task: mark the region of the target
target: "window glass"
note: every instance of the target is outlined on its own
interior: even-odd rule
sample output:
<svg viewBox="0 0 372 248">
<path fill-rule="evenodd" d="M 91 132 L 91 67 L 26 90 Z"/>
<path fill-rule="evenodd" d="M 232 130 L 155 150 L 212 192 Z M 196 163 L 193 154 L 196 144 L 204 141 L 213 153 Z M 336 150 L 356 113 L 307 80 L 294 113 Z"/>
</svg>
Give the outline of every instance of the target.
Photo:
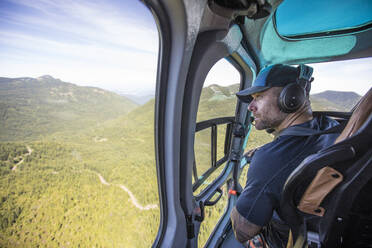
<svg viewBox="0 0 372 248">
<path fill-rule="evenodd" d="M 310 97 L 312 109 L 316 111 L 350 111 L 359 100 L 371 87 L 371 82 L 372 72 L 370 69 L 372 65 L 372 58 L 367 58 L 365 59 L 360 59 L 345 61 L 311 64 L 314 69 L 312 87 Z"/>
<path fill-rule="evenodd" d="M 225 153 L 229 152 L 227 150 L 226 152 L 226 147 L 224 146 L 226 137 L 226 131 L 228 131 L 227 125 L 219 125 L 217 131 L 217 149 L 216 154 L 217 158 L 221 158 L 225 156 Z"/>
<path fill-rule="evenodd" d="M 214 118 L 230 116 L 235 116 L 235 109 L 237 101 L 235 94 L 239 90 L 240 76 L 239 72 L 226 60 L 222 59 L 215 64 L 211 69 L 208 74 L 204 83 L 204 87 L 201 94 L 197 116 L 197 122 L 198 122 Z"/>
<path fill-rule="evenodd" d="M 158 33 L 151 12 L 139 1 L 17 1 L 7 0 L 1 2 L 0 17 L 0 183 L 0 247 L 150 247 L 156 236 L 160 217 L 154 149 L 154 100 L 158 46 Z"/>
<path fill-rule="evenodd" d="M 195 135 L 195 165 L 197 165 L 197 170 L 196 170 L 198 179 L 210 168 L 211 168 L 212 159 L 211 158 L 211 132 L 210 128 L 199 131 Z M 195 181 L 195 177 L 193 177 L 193 184 Z M 200 188 L 199 191 L 197 192 L 200 192 Z M 203 188 L 205 187 L 200 187 Z"/>
<path fill-rule="evenodd" d="M 372 2 L 368 0 L 345 1 L 331 0 L 327 1 L 317 0 L 310 1 L 302 0 L 286 0 L 281 3 L 276 12 L 276 26 L 279 33 L 284 36 L 293 36 L 312 33 L 317 33 L 344 29 L 348 29 L 367 24 L 372 21 Z"/>
<path fill-rule="evenodd" d="M 234 117 L 237 100 L 235 93 L 239 90 L 240 74 L 231 64 L 224 59 L 222 59 L 213 66 L 209 72 L 204 83 L 200 99 L 197 117 L 197 122 L 206 121 L 212 119 L 224 117 Z M 212 168 L 213 160 L 216 165 L 225 155 L 225 141 L 229 140 L 229 136 L 226 136 L 226 130 L 229 123 L 225 123 L 218 125 L 212 125 L 195 133 L 195 144 L 194 148 L 195 156 L 195 161 L 193 181 L 195 187 L 195 176 L 199 179 L 209 177 L 196 190 L 194 186 L 194 195 L 198 194 L 210 184 L 216 178 L 223 169 L 226 163 L 220 164 L 218 168 Z"/>
</svg>

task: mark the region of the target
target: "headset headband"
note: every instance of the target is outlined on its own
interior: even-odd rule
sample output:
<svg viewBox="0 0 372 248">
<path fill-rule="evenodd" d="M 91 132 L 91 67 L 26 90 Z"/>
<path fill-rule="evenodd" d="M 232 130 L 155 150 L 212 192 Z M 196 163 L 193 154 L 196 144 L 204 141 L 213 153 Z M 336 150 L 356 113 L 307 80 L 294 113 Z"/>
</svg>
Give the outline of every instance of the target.
<svg viewBox="0 0 372 248">
<path fill-rule="evenodd" d="M 304 89 L 307 85 L 307 84 L 313 81 L 313 78 L 311 77 L 313 72 L 313 68 L 309 66 L 302 64 L 301 64 L 296 68 L 299 70 L 299 74 L 297 79 L 297 83 L 299 83 Z"/>
</svg>

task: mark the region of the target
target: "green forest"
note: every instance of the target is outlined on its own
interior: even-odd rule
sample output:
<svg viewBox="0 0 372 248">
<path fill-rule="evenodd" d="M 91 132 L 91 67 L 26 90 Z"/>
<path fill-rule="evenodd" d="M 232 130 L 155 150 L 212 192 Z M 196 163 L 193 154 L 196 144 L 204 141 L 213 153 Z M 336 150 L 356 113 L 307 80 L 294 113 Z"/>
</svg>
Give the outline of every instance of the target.
<svg viewBox="0 0 372 248">
<path fill-rule="evenodd" d="M 101 89 L 90 87 L 81 87 L 63 82 L 47 76 L 36 79 L 28 78 L 14 79 L 0 78 L 0 227 L 0 247 L 149 247 L 155 238 L 158 228 L 160 215 L 154 148 L 154 99 L 143 105 L 139 105 L 124 97 Z M 219 117 L 234 115 L 236 102 L 235 93 L 238 89 L 237 85 L 226 87 L 213 85 L 203 89 L 198 115 L 198 121 Z M 225 188 L 224 197 L 215 207 L 206 209 L 206 221 L 201 224 L 200 245 L 205 243 L 216 222 L 223 212 L 227 197 Z M 209 157 L 210 135 L 201 133 L 196 136 L 195 148 L 197 165 L 201 173 L 210 165 Z M 253 131 L 248 145 L 251 149 L 272 140 L 271 136 L 263 132 Z M 218 154 L 223 154 L 224 127 L 218 130 Z"/>
</svg>

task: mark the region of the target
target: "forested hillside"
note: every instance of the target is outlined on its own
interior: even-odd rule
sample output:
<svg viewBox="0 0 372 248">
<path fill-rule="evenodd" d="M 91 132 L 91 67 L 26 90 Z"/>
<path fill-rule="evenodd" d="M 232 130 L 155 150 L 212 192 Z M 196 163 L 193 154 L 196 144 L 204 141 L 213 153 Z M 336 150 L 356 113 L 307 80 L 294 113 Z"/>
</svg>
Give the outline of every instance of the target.
<svg viewBox="0 0 372 248">
<path fill-rule="evenodd" d="M 235 108 L 237 101 L 235 94 L 239 90 L 239 85 L 235 84 L 227 87 L 216 85 L 211 85 L 203 89 L 200 100 L 197 119 L 198 123 L 200 121 L 207 120 L 213 118 L 227 116 L 235 116 Z"/>
<path fill-rule="evenodd" d="M 0 222 L 1 220 L 0 247 L 35 247 L 45 243 L 48 247 L 149 247 L 156 235 L 159 219 L 159 213 L 153 138 L 153 115 L 146 111 L 153 111 L 153 102 L 123 117 L 81 130 L 73 135 L 66 135 L 66 132 L 58 132 L 39 141 L 23 143 L 0 143 L 2 174 L 0 181 L 1 203 Z M 32 148 L 32 154 L 28 152 L 27 147 Z M 25 159 L 22 164 L 18 164 L 21 159 Z"/>
<path fill-rule="evenodd" d="M 69 83 L 63 82 L 50 76 L 43 76 L 38 78 L 0 78 L 0 123 L 2 127 L 0 131 L 0 140 L 5 141 L 9 141 L 36 140 L 48 135 L 57 131 L 63 131 L 81 129 L 85 128 L 107 120 L 112 119 L 129 112 L 137 106 L 134 102 L 124 97 L 108 91 L 97 88 L 89 87 L 82 87 Z"/>
</svg>

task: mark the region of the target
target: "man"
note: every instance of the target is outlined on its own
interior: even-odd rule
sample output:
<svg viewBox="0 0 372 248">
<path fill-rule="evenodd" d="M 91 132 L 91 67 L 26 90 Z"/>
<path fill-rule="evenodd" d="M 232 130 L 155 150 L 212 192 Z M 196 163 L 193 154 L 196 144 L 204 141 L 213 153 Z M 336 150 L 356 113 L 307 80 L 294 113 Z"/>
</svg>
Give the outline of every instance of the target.
<svg viewBox="0 0 372 248">
<path fill-rule="evenodd" d="M 236 93 L 241 101 L 249 103 L 248 109 L 254 116 L 254 125 L 257 130 L 270 130 L 275 136 L 274 140 L 256 150 L 252 158 L 248 172 L 246 186 L 240 195 L 236 205 L 231 214 L 231 218 L 236 239 L 241 243 L 245 243 L 261 232 L 269 247 L 286 247 L 288 236 L 288 226 L 280 219 L 280 197 L 282 189 L 287 178 L 290 174 L 301 162 L 306 157 L 333 143 L 339 134 L 307 135 L 298 135 L 296 131 L 312 130 L 308 133 L 320 132 L 339 124 L 335 121 L 325 116 L 313 117 L 310 105 L 309 96 L 312 68 L 302 65 L 297 68 L 281 64 L 268 67 L 261 71 L 251 87 Z"/>
</svg>

